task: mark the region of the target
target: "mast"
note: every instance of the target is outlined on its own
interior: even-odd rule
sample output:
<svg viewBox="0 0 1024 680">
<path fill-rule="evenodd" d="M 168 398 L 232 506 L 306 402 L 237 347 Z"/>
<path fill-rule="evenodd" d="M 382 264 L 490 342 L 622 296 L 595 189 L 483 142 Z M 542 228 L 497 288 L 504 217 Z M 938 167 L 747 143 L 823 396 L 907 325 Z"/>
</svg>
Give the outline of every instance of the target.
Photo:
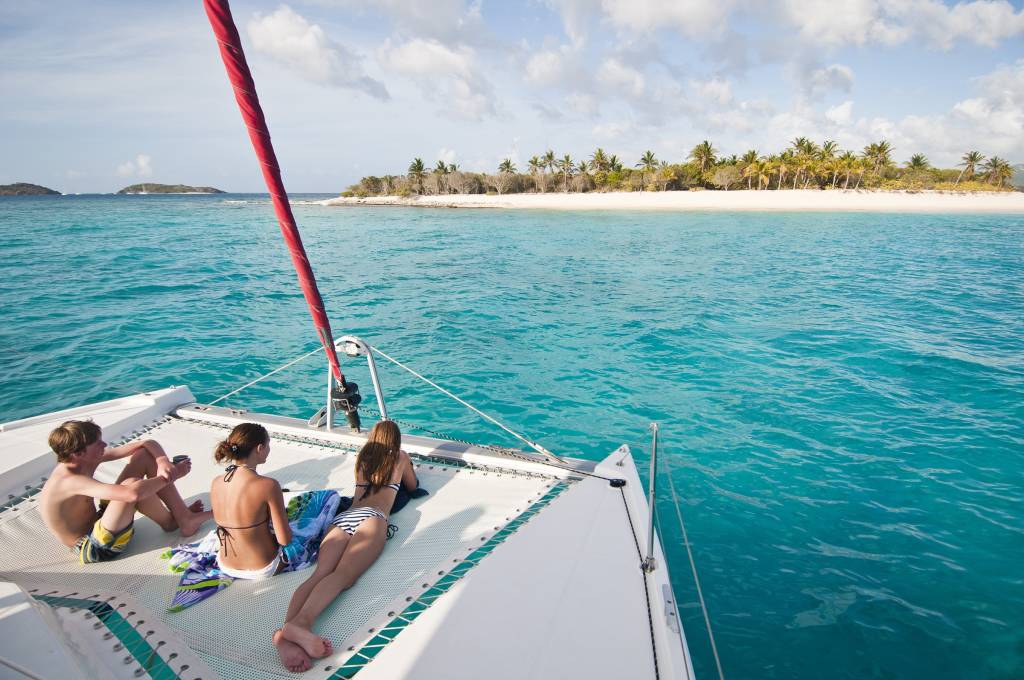
<svg viewBox="0 0 1024 680">
<path fill-rule="evenodd" d="M 343 388 L 348 387 L 340 368 L 329 320 L 298 230 L 283 183 L 267 124 L 258 100 L 254 81 L 250 73 L 227 0 L 204 0 L 205 9 L 216 37 L 222 58 L 242 116 L 261 167 L 266 185 L 270 194 L 281 231 L 287 246 L 319 338 L 325 350 L 333 374 Z"/>
</svg>

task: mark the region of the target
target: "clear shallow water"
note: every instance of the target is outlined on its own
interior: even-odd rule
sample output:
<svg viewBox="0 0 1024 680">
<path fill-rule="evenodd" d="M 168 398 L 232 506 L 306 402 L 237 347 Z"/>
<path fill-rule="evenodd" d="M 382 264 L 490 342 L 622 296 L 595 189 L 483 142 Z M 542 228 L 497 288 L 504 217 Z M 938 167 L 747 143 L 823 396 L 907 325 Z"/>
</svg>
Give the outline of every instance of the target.
<svg viewBox="0 0 1024 680">
<path fill-rule="evenodd" d="M 557 452 L 598 459 L 623 442 L 647 444 L 646 424 L 658 420 L 665 459 L 683 506 L 727 678 L 1015 678 L 1024 672 L 1024 217 L 837 214 L 615 214 L 297 207 L 295 212 L 336 332 L 360 335 Z M 309 318 L 265 196 L 0 198 L 0 421 L 174 384 L 188 384 L 200 400 L 209 401 L 316 346 Z M 392 416 L 474 441 L 516 444 L 462 408 L 382 365 Z M 321 404 L 325 367 L 317 357 L 234 397 L 234 405 L 307 417 Z M 659 505 L 670 566 L 698 676 L 712 677 L 714 670 L 673 506 L 666 497 Z M 372 394 L 363 366 L 345 362 L 346 372 Z"/>
</svg>

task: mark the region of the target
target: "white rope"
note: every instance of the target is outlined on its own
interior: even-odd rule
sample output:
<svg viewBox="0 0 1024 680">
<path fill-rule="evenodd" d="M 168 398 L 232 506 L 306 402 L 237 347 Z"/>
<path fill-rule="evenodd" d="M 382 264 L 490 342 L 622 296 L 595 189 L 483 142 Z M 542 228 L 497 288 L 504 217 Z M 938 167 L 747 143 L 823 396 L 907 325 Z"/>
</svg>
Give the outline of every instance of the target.
<svg viewBox="0 0 1024 680">
<path fill-rule="evenodd" d="M 213 405 L 255 384 L 311 356 L 316 353 L 325 350 L 322 345 L 304 355 L 266 374 L 259 377 L 243 386 L 236 389 L 209 403 L 209 405 Z"/>
<path fill-rule="evenodd" d="M 42 677 L 21 666 L 10 660 L 0 656 L 0 664 L 7 667 L 23 676 L 32 680 L 44 680 Z"/>
<path fill-rule="evenodd" d="M 381 351 L 375 347 L 371 347 L 372 351 L 415 376 L 499 427 L 543 455 L 561 463 L 564 461 L 540 445 L 529 440 L 515 432 L 494 418 L 481 411 L 449 391 L 433 382 L 417 372 Z"/>
<path fill-rule="evenodd" d="M 724 680 L 724 676 L 712 629 L 701 586 L 686 529 L 680 509 L 680 501 L 675 489 L 670 470 L 666 461 L 665 468 L 674 502 L 676 513 L 683 535 L 685 545 L 694 579 L 699 600 L 717 669 L 720 680 Z"/>
</svg>

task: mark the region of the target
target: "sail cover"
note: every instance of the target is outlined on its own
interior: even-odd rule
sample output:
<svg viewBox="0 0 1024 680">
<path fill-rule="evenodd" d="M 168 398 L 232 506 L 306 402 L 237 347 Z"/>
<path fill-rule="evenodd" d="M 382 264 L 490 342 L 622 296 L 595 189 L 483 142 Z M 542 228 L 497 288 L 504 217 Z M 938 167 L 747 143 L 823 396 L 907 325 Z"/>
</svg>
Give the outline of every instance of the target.
<svg viewBox="0 0 1024 680">
<path fill-rule="evenodd" d="M 265 118 L 259 103 L 253 78 L 250 73 L 227 0 L 204 0 L 205 9 L 212 26 L 239 107 L 261 167 L 266 184 L 270 194 L 281 231 L 287 245 L 320 340 L 324 347 L 334 376 L 341 384 L 345 384 L 335 348 L 329 320 L 296 224 L 285 189 Z"/>
</svg>

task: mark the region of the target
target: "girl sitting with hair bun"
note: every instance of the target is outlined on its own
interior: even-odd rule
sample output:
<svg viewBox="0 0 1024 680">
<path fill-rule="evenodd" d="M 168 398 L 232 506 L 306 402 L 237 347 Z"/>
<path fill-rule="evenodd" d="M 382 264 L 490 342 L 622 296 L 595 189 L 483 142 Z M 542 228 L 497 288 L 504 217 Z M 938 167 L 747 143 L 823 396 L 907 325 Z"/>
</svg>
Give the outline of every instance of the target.
<svg viewBox="0 0 1024 680">
<path fill-rule="evenodd" d="M 283 565 L 281 547 L 288 545 L 292 538 L 281 486 L 276 480 L 257 473 L 257 466 L 267 461 L 270 451 L 270 436 L 263 426 L 253 423 L 244 423 L 235 427 L 227 438 L 218 444 L 214 454 L 216 462 L 230 461 L 223 476 L 217 476 L 211 484 L 210 498 L 220 544 L 217 560 L 221 571 L 232 578 L 259 579 L 271 576 L 281 571 Z"/>
</svg>

